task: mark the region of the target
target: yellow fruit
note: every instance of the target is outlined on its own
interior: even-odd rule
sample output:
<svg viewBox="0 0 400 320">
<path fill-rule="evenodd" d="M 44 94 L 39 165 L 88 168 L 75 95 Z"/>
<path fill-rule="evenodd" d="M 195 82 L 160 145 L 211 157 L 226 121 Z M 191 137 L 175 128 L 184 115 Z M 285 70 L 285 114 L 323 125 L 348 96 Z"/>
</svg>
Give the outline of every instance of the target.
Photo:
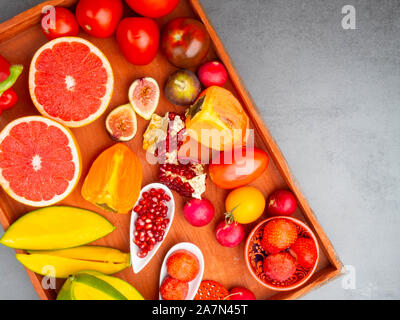
<svg viewBox="0 0 400 320">
<path fill-rule="evenodd" d="M 234 219 L 238 223 L 243 224 L 247 224 L 253 222 L 259 218 L 263 214 L 265 207 L 266 202 L 264 196 L 257 188 L 249 186 L 244 186 L 236 189 L 230 192 L 225 201 L 226 212 L 229 217 Z"/>
<path fill-rule="evenodd" d="M 130 262 L 118 263 L 114 263 L 111 261 L 95 261 L 75 259 L 52 255 L 44 254 L 16 254 L 17 260 L 21 262 L 25 267 L 34 272 L 43 275 L 52 276 L 58 278 L 65 278 L 80 271 L 89 270 L 93 270 L 108 274 L 114 274 L 124 269 L 130 265 Z"/>
<path fill-rule="evenodd" d="M 101 273 L 93 271 L 83 271 L 85 272 L 80 272 L 66 280 L 57 297 L 58 300 L 138 300 L 144 300 L 140 293 L 132 286 L 128 283 L 118 278 L 105 275 Z"/>
<path fill-rule="evenodd" d="M 1 244 L 12 248 L 30 250 L 54 250 L 74 247 L 89 243 L 102 237 L 112 232 L 115 228 L 109 221 L 100 215 L 91 211 L 73 207 L 61 206 L 54 206 L 36 210 L 24 215 L 9 227 L 0 240 Z"/>
<path fill-rule="evenodd" d="M 42 254 L 55 256 L 73 259 L 102 262 L 123 263 L 130 263 L 130 253 L 125 253 L 117 249 L 101 246 L 87 245 L 73 248 L 57 250 L 47 251 L 28 251 L 29 254 Z"/>
<path fill-rule="evenodd" d="M 83 198 L 92 203 L 106 210 L 117 213 L 125 214 L 129 212 L 137 201 L 141 189 L 142 177 L 142 167 L 139 159 L 131 149 L 122 143 L 118 143 L 104 151 L 98 156 L 92 165 L 85 179 L 81 192 Z"/>
</svg>

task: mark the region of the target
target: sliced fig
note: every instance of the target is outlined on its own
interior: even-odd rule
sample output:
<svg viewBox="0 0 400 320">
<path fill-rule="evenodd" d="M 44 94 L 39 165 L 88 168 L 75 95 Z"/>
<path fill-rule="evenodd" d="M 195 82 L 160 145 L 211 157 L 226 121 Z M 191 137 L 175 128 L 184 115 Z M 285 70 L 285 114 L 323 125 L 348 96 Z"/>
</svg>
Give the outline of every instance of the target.
<svg viewBox="0 0 400 320">
<path fill-rule="evenodd" d="M 152 78 L 148 77 L 144 77 L 136 80 L 132 83 L 129 89 L 129 100 L 135 111 L 144 119 L 149 120 L 151 116 L 155 111 L 158 105 L 160 96 L 160 90 L 157 81 Z"/>
<path fill-rule="evenodd" d="M 118 141 L 128 141 L 134 138 L 136 134 L 137 130 L 137 120 L 135 112 L 130 104 L 126 104 L 116 108 L 111 112 L 109 114 L 106 119 L 106 128 L 112 139 Z"/>
<path fill-rule="evenodd" d="M 176 105 L 187 106 L 192 104 L 196 100 L 199 95 L 201 91 L 201 84 L 195 73 L 189 70 L 183 69 L 175 72 L 171 75 L 167 81 L 165 88 L 165 94 L 167 98 L 172 104 Z"/>
</svg>

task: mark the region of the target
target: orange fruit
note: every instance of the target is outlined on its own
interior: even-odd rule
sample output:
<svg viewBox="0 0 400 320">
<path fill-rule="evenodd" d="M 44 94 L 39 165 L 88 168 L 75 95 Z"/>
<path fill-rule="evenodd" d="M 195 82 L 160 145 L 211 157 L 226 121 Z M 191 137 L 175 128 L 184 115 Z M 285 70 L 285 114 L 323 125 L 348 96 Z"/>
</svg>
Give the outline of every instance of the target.
<svg viewBox="0 0 400 320">
<path fill-rule="evenodd" d="M 168 258 L 166 263 L 167 269 L 168 274 L 172 277 L 180 280 L 185 282 L 189 282 L 195 279 L 199 272 L 200 268 L 199 262 L 196 256 L 192 253 L 186 250 L 177 250 L 171 254 Z"/>
<path fill-rule="evenodd" d="M 210 148 L 217 150 L 229 150 L 246 144 L 247 138 L 247 130 L 249 127 L 249 119 L 240 103 L 230 91 L 221 87 L 212 86 L 202 92 L 197 100 L 188 110 L 186 114 L 186 128 L 188 133 L 193 139 Z"/>
<path fill-rule="evenodd" d="M 100 116 L 106 109 L 111 99 L 114 85 L 114 79 L 111 66 L 104 54 L 96 47 L 88 41 L 77 37 L 62 37 L 53 40 L 42 46 L 35 54 L 30 65 L 29 78 L 29 88 L 32 101 L 40 113 L 45 116 L 53 119 L 69 127 L 79 127 L 89 124 Z"/>
<path fill-rule="evenodd" d="M 79 148 L 72 134 L 69 130 L 53 120 L 38 116 L 30 116 L 14 120 L 5 127 L 0 134 L 0 183 L 3 188 L 12 198 L 24 204 L 37 207 L 48 206 L 59 202 L 71 193 L 79 179 L 81 171 L 81 160 Z"/>
</svg>

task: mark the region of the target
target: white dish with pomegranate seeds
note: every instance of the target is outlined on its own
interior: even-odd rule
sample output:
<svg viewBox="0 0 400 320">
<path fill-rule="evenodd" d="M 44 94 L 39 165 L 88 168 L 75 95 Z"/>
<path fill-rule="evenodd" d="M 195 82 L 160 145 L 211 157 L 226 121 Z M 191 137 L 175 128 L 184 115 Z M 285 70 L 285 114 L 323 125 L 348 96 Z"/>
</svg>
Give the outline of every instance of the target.
<svg viewBox="0 0 400 320">
<path fill-rule="evenodd" d="M 134 273 L 140 272 L 149 262 L 162 244 L 167 235 L 174 218 L 175 204 L 172 192 L 169 188 L 159 183 L 152 183 L 142 188 L 139 198 L 132 211 L 130 229 L 130 242 L 131 262 Z M 156 194 L 151 190 L 156 190 Z M 156 206 L 151 204 L 156 202 Z"/>
<path fill-rule="evenodd" d="M 188 242 L 182 242 L 175 245 L 169 250 L 165 256 L 160 272 L 159 287 L 161 287 L 163 280 L 168 276 L 166 264 L 169 256 L 173 253 L 178 250 L 186 250 L 190 252 L 196 256 L 199 262 L 200 267 L 196 278 L 189 282 L 188 281 L 189 287 L 187 295 L 186 300 L 193 300 L 195 297 L 201 283 L 203 277 L 204 271 L 204 266 L 205 264 L 203 255 L 201 250 L 197 246 L 192 243 Z M 159 300 L 163 300 L 160 293 L 159 294 Z"/>
</svg>

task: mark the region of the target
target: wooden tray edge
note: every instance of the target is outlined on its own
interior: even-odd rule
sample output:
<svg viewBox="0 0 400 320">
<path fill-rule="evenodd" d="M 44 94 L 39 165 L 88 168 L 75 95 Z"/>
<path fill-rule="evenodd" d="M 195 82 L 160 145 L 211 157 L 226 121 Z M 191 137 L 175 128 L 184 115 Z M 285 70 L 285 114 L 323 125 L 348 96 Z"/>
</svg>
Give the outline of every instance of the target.
<svg viewBox="0 0 400 320">
<path fill-rule="evenodd" d="M 34 24 L 39 23 L 42 12 L 42 8 L 47 5 L 54 6 L 61 6 L 66 7 L 74 4 L 77 0 L 48 0 L 50 1 L 45 1 L 27 10 L 0 24 L 0 41 L 5 41 L 9 39 L 15 35 L 25 30 Z"/>
</svg>

